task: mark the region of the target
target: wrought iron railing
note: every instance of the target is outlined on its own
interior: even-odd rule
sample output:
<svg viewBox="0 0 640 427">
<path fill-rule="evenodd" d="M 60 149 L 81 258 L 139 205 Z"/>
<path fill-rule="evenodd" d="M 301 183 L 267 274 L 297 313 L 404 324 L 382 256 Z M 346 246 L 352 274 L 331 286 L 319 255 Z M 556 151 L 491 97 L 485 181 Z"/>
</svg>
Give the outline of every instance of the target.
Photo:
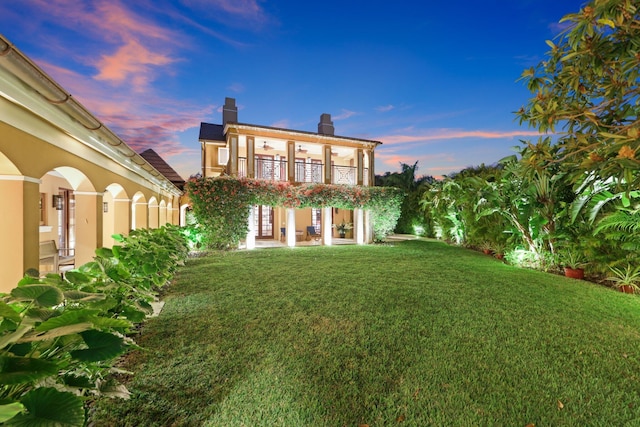
<svg viewBox="0 0 640 427">
<path fill-rule="evenodd" d="M 279 181 L 287 181 L 287 160 L 255 159 L 255 178 Z M 319 163 L 295 162 L 295 181 L 309 183 L 323 183 L 323 164 Z M 332 166 L 332 184 L 338 184 L 357 185 L 357 168 L 349 166 Z M 240 157 L 238 160 L 238 177 L 247 177 L 246 158 Z M 368 174 L 368 169 L 364 168 L 363 185 L 369 185 Z"/>
</svg>

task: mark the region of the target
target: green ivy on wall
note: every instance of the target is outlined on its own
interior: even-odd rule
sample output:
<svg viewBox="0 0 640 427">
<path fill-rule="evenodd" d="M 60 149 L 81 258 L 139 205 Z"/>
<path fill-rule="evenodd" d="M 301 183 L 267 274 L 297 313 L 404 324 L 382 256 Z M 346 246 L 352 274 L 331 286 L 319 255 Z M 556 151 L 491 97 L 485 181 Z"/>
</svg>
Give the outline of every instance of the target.
<svg viewBox="0 0 640 427">
<path fill-rule="evenodd" d="M 404 195 L 400 190 L 392 187 L 369 187 L 313 183 L 297 185 L 285 182 L 223 176 L 214 178 L 194 178 L 187 183 L 185 188 L 191 200 L 194 214 L 205 231 L 205 241 L 210 248 L 228 249 L 237 247 L 241 239 L 245 237 L 248 231 L 249 207 L 255 205 L 282 206 L 286 208 L 329 207 L 344 209 L 362 208 L 371 211 L 375 240 L 381 240 L 393 230 L 400 214 L 400 208 Z"/>
</svg>

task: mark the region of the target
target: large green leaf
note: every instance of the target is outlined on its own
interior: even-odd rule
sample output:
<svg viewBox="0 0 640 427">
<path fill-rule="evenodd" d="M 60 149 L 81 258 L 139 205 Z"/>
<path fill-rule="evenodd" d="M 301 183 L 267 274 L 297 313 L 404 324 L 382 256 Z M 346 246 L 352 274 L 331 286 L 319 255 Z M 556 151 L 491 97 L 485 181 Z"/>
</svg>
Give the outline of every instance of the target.
<svg viewBox="0 0 640 427">
<path fill-rule="evenodd" d="M 20 315 L 9 305 L 1 301 L 0 302 L 0 317 L 6 318 L 16 322 L 20 322 Z"/>
<path fill-rule="evenodd" d="M 58 374 L 58 366 L 54 363 L 43 359 L 22 357 L 0 356 L 0 383 L 5 384 L 19 384 L 28 383 L 47 376 Z"/>
<path fill-rule="evenodd" d="M 0 423 L 4 422 L 12 418 L 16 415 L 24 410 L 24 406 L 18 402 L 14 402 L 12 403 L 0 405 Z"/>
<path fill-rule="evenodd" d="M 45 341 L 60 337 L 77 334 L 91 329 L 93 327 L 92 323 L 87 322 L 83 323 L 79 323 L 60 327 L 52 329 L 42 333 L 32 334 L 27 334 L 21 338 L 18 342 L 22 343 L 26 342 L 41 341 Z"/>
<path fill-rule="evenodd" d="M 111 249 L 102 247 L 103 248 L 97 248 L 95 252 L 98 257 L 107 258 L 112 258 L 113 256 L 113 252 Z"/>
<path fill-rule="evenodd" d="M 69 271 L 65 273 L 65 279 L 72 283 L 77 285 L 91 282 L 91 277 L 88 275 L 78 271 Z"/>
<path fill-rule="evenodd" d="M 18 326 L 16 330 L 10 333 L 3 335 L 0 339 L 0 349 L 2 349 L 8 345 L 17 342 L 26 334 L 32 329 L 33 329 L 34 323 L 33 319 L 24 319 L 22 323 Z"/>
<path fill-rule="evenodd" d="M 129 328 L 134 325 L 129 321 L 124 319 L 109 318 L 105 317 L 94 316 L 89 319 L 96 327 L 101 328 Z"/>
<path fill-rule="evenodd" d="M 89 302 L 98 301 L 102 300 L 106 298 L 106 294 L 102 293 L 93 293 L 80 291 L 76 290 L 71 290 L 73 291 L 68 291 L 64 292 L 64 297 L 69 300 L 76 302 Z"/>
<path fill-rule="evenodd" d="M 53 317 L 40 324 L 35 330 L 38 332 L 42 332 L 65 326 L 67 326 L 75 324 L 88 322 L 89 318 L 100 312 L 98 310 L 90 309 L 83 309 L 79 310 L 67 310 L 59 316 Z"/>
<path fill-rule="evenodd" d="M 83 426 L 85 422 L 85 414 L 82 400 L 71 393 L 65 392 L 61 392 L 53 388 L 37 388 L 25 394 L 20 402 L 26 407 L 28 412 L 19 414 L 5 423 L 6 425 L 28 427 L 68 427 Z"/>
<path fill-rule="evenodd" d="M 26 285 L 15 288 L 11 291 L 11 295 L 18 300 L 24 300 L 33 301 L 38 305 L 46 307 L 54 306 L 59 304 L 63 301 L 64 296 L 61 290 L 53 286 L 32 284 L 34 285 Z"/>
<path fill-rule="evenodd" d="M 89 349 L 75 350 L 70 352 L 72 357 L 79 360 L 93 362 L 107 360 L 111 359 L 125 352 L 127 347 L 122 338 L 112 334 L 95 330 L 90 330 L 80 333 Z"/>
</svg>

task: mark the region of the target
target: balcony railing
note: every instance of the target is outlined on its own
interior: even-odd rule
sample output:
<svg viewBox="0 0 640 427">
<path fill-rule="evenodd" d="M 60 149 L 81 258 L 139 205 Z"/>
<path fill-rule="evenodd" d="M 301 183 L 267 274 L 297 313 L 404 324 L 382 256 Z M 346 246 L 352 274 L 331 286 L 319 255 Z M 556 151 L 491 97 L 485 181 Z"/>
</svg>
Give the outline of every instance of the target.
<svg viewBox="0 0 640 427">
<path fill-rule="evenodd" d="M 278 181 L 287 181 L 287 160 L 255 159 L 254 168 L 255 174 L 255 178 Z M 320 163 L 295 162 L 295 181 L 309 183 L 322 183 L 324 165 Z M 349 166 L 332 166 L 332 183 L 336 184 L 357 185 L 357 168 Z M 247 177 L 246 158 L 238 158 L 238 177 Z M 368 186 L 368 169 L 364 168 L 364 176 L 363 185 Z"/>
<path fill-rule="evenodd" d="M 295 178 L 296 182 L 315 183 L 323 183 L 323 164 L 319 163 L 314 163 L 296 162 L 295 174 Z"/>
</svg>

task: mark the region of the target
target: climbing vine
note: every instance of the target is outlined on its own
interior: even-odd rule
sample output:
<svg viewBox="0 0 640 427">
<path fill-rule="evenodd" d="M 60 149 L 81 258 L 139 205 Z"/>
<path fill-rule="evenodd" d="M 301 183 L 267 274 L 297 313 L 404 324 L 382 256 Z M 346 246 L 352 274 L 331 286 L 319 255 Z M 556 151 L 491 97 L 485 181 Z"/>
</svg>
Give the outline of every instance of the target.
<svg viewBox="0 0 640 427">
<path fill-rule="evenodd" d="M 375 239 L 381 240 L 392 231 L 399 216 L 401 203 L 404 196 L 400 190 L 389 187 L 369 187 L 313 183 L 298 185 L 285 182 L 223 176 L 214 178 L 193 178 L 187 183 L 185 188 L 191 200 L 194 215 L 203 228 L 207 245 L 212 248 L 223 249 L 235 248 L 247 234 L 249 207 L 255 205 L 282 206 L 287 208 L 332 207 L 343 209 L 366 209 L 371 210 Z"/>
</svg>

